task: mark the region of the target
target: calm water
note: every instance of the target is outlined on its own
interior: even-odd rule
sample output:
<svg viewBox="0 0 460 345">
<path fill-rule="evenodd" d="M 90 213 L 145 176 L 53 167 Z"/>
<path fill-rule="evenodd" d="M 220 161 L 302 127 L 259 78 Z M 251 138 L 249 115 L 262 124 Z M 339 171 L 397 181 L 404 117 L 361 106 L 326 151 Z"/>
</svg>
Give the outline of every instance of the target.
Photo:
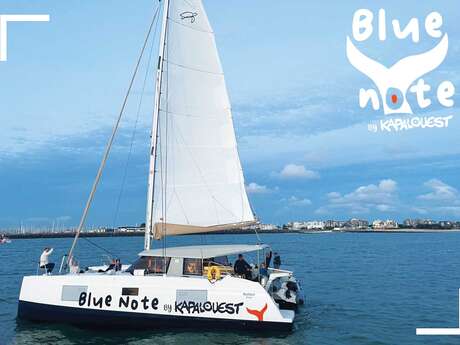
<svg viewBox="0 0 460 345">
<path fill-rule="evenodd" d="M 35 263 L 44 246 L 53 246 L 55 250 L 54 261 L 69 248 L 70 239 L 18 240 L 0 247 L 0 344 L 212 344 L 420 344 L 460 344 L 460 337 L 421 337 L 415 335 L 415 327 L 458 327 L 458 291 L 460 284 L 460 233 L 444 234 L 351 234 L 323 234 L 301 235 L 293 234 L 263 235 L 263 241 L 273 246 L 281 255 L 286 269 L 294 269 L 298 278 L 302 280 L 307 300 L 306 305 L 298 314 L 294 331 L 288 334 L 247 334 L 240 332 L 215 333 L 211 332 L 169 332 L 152 330 L 141 332 L 95 332 L 64 325 L 39 325 L 16 321 L 17 300 L 22 276 L 35 273 Z M 100 238 L 93 241 L 117 254 L 125 263 L 132 260 L 143 245 L 143 238 Z M 168 245 L 196 243 L 253 243 L 256 239 L 251 235 L 214 235 L 185 237 L 170 239 Z M 99 263 L 103 253 L 80 239 L 78 254 L 80 258 L 87 256 L 94 258 L 92 263 Z"/>
</svg>

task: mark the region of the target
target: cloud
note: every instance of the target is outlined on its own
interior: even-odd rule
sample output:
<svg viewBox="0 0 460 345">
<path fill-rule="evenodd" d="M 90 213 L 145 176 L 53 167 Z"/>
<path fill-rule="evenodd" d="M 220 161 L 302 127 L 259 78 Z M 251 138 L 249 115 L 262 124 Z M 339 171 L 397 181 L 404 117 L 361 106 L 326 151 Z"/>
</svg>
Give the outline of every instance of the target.
<svg viewBox="0 0 460 345">
<path fill-rule="evenodd" d="M 246 187 L 246 192 L 249 194 L 263 194 L 270 193 L 271 191 L 269 188 L 263 185 L 260 185 L 254 182 L 250 182 Z"/>
<path fill-rule="evenodd" d="M 371 184 L 364 186 L 360 186 L 353 191 L 343 195 L 338 192 L 331 192 L 325 195 L 328 201 L 328 204 L 320 207 L 315 212 L 319 214 L 326 214 L 331 213 L 335 210 L 343 210 L 355 214 L 369 213 L 371 211 L 389 212 L 394 210 L 398 202 L 398 198 L 397 191 L 398 187 L 397 182 L 391 179 L 385 179 L 376 184 Z"/>
<path fill-rule="evenodd" d="M 312 202 L 310 199 L 306 198 L 299 198 L 295 196 L 292 196 L 287 199 L 281 199 L 281 201 L 286 203 L 290 206 L 297 207 L 308 206 L 312 204 Z"/>
<path fill-rule="evenodd" d="M 320 175 L 316 172 L 311 170 L 307 170 L 304 165 L 288 164 L 281 170 L 282 171 L 278 174 L 280 178 L 289 179 L 293 179 L 297 178 L 308 179 L 316 179 L 320 177 Z"/>
<path fill-rule="evenodd" d="M 392 211 L 394 209 L 389 205 L 385 204 L 381 204 L 376 206 L 376 209 L 382 212 Z"/>
<path fill-rule="evenodd" d="M 458 190 L 451 186 L 445 183 L 438 179 L 432 179 L 425 182 L 424 186 L 432 190 L 432 191 L 426 194 L 418 195 L 418 199 L 422 200 L 433 201 L 454 201 L 460 198 Z"/>
<path fill-rule="evenodd" d="M 417 196 L 418 205 L 413 209 L 420 214 L 451 216 L 460 216 L 460 192 L 452 186 L 436 178 L 434 178 L 425 182 L 423 186 L 429 189 L 430 192 Z"/>
</svg>

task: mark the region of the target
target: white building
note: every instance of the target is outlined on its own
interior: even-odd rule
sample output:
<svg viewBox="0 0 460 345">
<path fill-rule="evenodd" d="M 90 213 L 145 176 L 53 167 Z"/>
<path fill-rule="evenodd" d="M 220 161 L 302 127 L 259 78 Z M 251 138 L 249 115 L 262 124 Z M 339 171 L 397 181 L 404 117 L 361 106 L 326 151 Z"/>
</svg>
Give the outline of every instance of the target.
<svg viewBox="0 0 460 345">
<path fill-rule="evenodd" d="M 306 228 L 309 230 L 323 230 L 325 227 L 325 222 L 323 221 L 310 221 L 306 222 Z"/>
<path fill-rule="evenodd" d="M 323 230 L 325 227 L 325 222 L 323 221 L 307 221 L 303 222 L 292 222 L 291 226 L 292 230 Z"/>
<path fill-rule="evenodd" d="M 387 219 L 389 220 L 374 220 L 372 224 L 373 229 L 396 229 L 400 226 L 398 224 L 395 220 L 391 220 Z"/>
</svg>

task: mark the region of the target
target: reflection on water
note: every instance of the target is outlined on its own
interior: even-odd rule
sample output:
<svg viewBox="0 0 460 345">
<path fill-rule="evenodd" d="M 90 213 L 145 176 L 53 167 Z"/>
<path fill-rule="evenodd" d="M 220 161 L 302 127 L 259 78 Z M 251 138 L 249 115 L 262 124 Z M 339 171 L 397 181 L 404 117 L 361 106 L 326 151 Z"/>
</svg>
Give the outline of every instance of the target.
<svg viewBox="0 0 460 345">
<path fill-rule="evenodd" d="M 265 332 L 249 333 L 242 331 L 215 332 L 211 330 L 183 331 L 171 331 L 157 330 L 153 322 L 151 329 L 140 331 L 101 331 L 82 329 L 73 326 L 30 323 L 16 320 L 17 300 L 22 276 L 36 273 L 36 260 L 45 246 L 55 247 L 54 261 L 58 262 L 70 245 L 70 239 L 17 240 L 0 248 L 0 344 L 200 344 L 255 344 L 260 345 L 283 344 L 389 344 L 458 344 L 456 337 L 439 338 L 415 336 L 415 327 L 458 327 L 458 289 L 460 285 L 460 233 L 450 234 L 326 234 L 316 235 L 284 234 L 264 235 L 263 239 L 281 254 L 284 268 L 294 270 L 305 291 L 306 305 L 299 310 L 293 332 L 281 334 Z M 111 251 L 125 263 L 133 261 L 143 245 L 143 238 L 101 238 L 91 240 Z M 255 237 L 251 235 L 211 235 L 207 236 L 187 236 L 168 239 L 168 245 L 214 243 L 255 243 Z M 80 241 L 77 253 L 81 266 L 100 263 L 104 253 L 99 253 L 85 241 Z"/>
<path fill-rule="evenodd" d="M 12 343 L 15 344 L 37 344 L 41 343 L 45 344 L 49 343 L 66 345 L 67 344 L 77 345 L 82 344 L 128 344 L 132 345 L 143 344 L 198 344 L 202 345 L 211 344 L 220 344 L 224 345 L 239 344 L 252 344 L 257 345 L 280 344 L 289 344 L 289 334 L 277 334 L 273 333 L 259 334 L 248 332 L 226 332 L 222 331 L 218 332 L 164 331 L 155 330 L 155 326 L 153 324 L 151 330 L 122 332 L 120 331 L 97 331 L 86 329 L 81 329 L 76 327 L 63 325 L 51 325 L 35 324 L 18 320 L 15 330 L 15 334 Z"/>
</svg>

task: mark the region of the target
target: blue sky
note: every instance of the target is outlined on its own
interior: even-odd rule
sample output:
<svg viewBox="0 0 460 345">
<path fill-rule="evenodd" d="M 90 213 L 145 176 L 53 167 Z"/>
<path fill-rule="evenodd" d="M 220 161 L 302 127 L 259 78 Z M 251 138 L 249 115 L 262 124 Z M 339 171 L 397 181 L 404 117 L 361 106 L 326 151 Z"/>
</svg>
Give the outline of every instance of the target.
<svg viewBox="0 0 460 345">
<path fill-rule="evenodd" d="M 389 67 L 405 56 L 421 53 L 434 47 L 440 40 L 429 37 L 424 28 L 425 17 L 434 10 L 443 15 L 442 32 L 449 34 L 449 49 L 446 59 L 437 69 L 422 78 L 433 87 L 429 94 L 434 104 L 426 109 L 419 109 L 414 99 L 409 99 L 417 116 L 453 116 L 448 128 L 418 129 L 394 133 L 371 132 L 366 129 L 369 123 L 387 119 L 382 111 L 359 107 L 358 96 L 360 88 L 375 88 L 374 83 L 348 63 L 345 46 L 346 37 L 351 35 L 353 13 L 359 8 L 369 8 L 376 17 L 379 7 L 368 1 L 291 1 L 285 2 L 204 0 L 208 14 L 215 31 L 231 100 L 240 153 L 252 204 L 261 221 L 281 224 L 290 220 L 362 217 L 370 219 L 385 218 L 428 217 L 438 219 L 460 219 L 460 135 L 460 100 L 456 91 L 453 108 L 446 108 L 437 103 L 435 90 L 441 81 L 448 80 L 460 88 L 460 28 L 457 21 L 460 11 L 457 1 L 386 1 L 388 40 L 379 41 L 375 32 L 368 41 L 354 43 L 363 52 Z M 0 62 L 0 117 L 0 227 L 14 227 L 21 223 L 42 226 L 57 221 L 71 226 L 77 223 L 93 179 L 109 133 L 118 111 L 155 5 L 154 1 L 101 1 L 1 1 L 0 14 L 51 14 L 51 23 L 14 23 L 9 26 L 7 62 Z M 144 217 L 150 108 L 148 102 L 152 95 L 153 85 L 148 84 L 144 105 L 141 109 L 134 147 L 121 200 L 119 214 L 115 215 L 145 70 L 143 65 L 140 79 L 135 86 L 135 96 L 128 106 L 127 115 L 87 223 L 101 225 L 142 223 Z M 403 27 L 413 17 L 418 18 L 420 25 L 420 42 L 395 39 L 391 29 L 391 20 L 398 19 Z"/>
</svg>

